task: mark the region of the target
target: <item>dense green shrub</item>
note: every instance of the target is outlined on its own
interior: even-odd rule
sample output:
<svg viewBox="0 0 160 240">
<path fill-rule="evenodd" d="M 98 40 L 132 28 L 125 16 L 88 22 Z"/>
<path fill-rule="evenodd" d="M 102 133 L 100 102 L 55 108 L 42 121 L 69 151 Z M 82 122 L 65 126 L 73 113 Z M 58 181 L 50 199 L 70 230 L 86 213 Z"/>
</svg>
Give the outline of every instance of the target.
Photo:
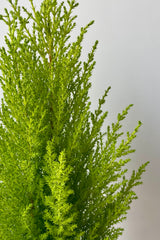
<svg viewBox="0 0 160 240">
<path fill-rule="evenodd" d="M 125 140 L 120 140 L 123 133 L 121 129 L 121 123 L 128 113 L 131 104 L 117 117 L 117 122 L 108 127 L 104 134 L 101 129 L 108 112 L 102 112 L 102 106 L 108 93 L 109 87 L 104 93 L 95 112 L 91 112 L 90 107 L 91 103 L 88 92 L 91 86 L 90 78 L 95 65 L 94 55 L 98 42 L 94 44 L 86 62 L 81 62 L 82 41 L 86 32 L 93 22 L 82 28 L 75 42 L 71 42 L 70 37 L 75 25 L 75 17 L 72 12 L 79 4 L 74 0 L 59 3 L 55 0 L 43 0 L 39 12 L 35 8 L 33 0 L 29 0 L 32 9 L 31 11 L 19 6 L 17 1 L 8 0 L 11 5 L 11 10 L 6 10 L 0 18 L 8 27 L 8 33 L 5 37 L 6 46 L 0 48 L 0 68 L 1 72 L 0 81 L 3 92 L 0 115 L 0 236 L 0 240 L 70 240 L 116 240 L 123 230 L 114 225 L 125 219 L 132 200 L 138 198 L 132 188 L 141 183 L 141 175 L 145 170 L 147 163 L 140 166 L 138 170 L 133 172 L 129 180 L 125 176 L 127 171 L 126 164 L 131 160 L 124 157 L 135 151 L 131 147 L 131 142 L 135 137 L 140 126 L 140 122 L 132 133 L 127 133 Z"/>
</svg>

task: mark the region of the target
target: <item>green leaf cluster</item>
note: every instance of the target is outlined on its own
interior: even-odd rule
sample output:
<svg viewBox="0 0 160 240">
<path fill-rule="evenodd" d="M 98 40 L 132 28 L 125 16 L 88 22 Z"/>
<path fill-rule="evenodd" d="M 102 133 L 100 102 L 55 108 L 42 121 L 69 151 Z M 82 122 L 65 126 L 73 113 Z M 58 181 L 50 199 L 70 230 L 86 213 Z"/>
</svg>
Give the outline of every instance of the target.
<svg viewBox="0 0 160 240">
<path fill-rule="evenodd" d="M 8 32 L 5 38 L 6 47 L 0 47 L 0 83 L 3 90 L 3 96 L 0 111 L 0 239 L 5 240 L 82 240 L 116 240 L 124 229 L 116 227 L 116 224 L 124 220 L 132 200 L 138 198 L 132 188 L 142 183 L 141 176 L 148 162 L 140 166 L 138 170 L 133 172 L 130 178 L 126 178 L 127 169 L 126 164 L 131 160 L 125 156 L 135 151 L 131 146 L 132 140 L 137 136 L 141 121 L 132 133 L 128 132 L 126 138 L 122 139 L 121 123 L 126 117 L 132 105 L 128 106 L 123 112 L 118 114 L 117 121 L 107 128 L 105 132 L 101 130 L 108 113 L 101 110 L 104 104 L 110 88 L 106 90 L 99 102 L 97 108 L 93 113 L 90 109 L 91 104 L 89 96 L 91 85 L 90 79 L 95 65 L 94 56 L 98 41 L 96 41 L 89 53 L 86 61 L 81 61 L 82 44 L 85 34 L 94 21 L 81 28 L 80 32 L 75 41 L 71 42 L 71 32 L 76 26 L 75 20 L 77 16 L 73 15 L 73 11 L 79 4 L 74 0 L 67 0 L 67 4 L 53 0 L 43 0 L 39 11 L 35 8 L 33 0 L 29 0 L 31 7 L 31 11 L 18 5 L 18 0 L 8 0 L 12 10 L 4 9 L 4 14 L 0 18 L 8 27 Z"/>
</svg>

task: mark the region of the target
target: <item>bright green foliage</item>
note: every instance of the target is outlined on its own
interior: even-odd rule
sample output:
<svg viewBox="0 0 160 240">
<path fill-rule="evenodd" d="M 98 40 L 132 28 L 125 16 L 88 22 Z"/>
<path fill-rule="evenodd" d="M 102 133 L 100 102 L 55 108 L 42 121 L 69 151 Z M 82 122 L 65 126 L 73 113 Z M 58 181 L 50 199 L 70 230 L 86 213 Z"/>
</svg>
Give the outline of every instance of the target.
<svg viewBox="0 0 160 240">
<path fill-rule="evenodd" d="M 19 6 L 17 0 L 8 0 L 12 6 L 10 11 L 6 9 L 4 15 L 0 15 L 0 19 L 8 26 L 8 33 L 5 37 L 6 47 L 0 48 L 0 68 L 1 72 L 0 81 L 3 92 L 3 97 L 0 112 L 0 217 L 0 240 L 38 240 L 42 239 L 49 240 L 117 240 L 123 229 L 116 228 L 115 224 L 125 219 L 132 200 L 138 198 L 132 188 L 141 183 L 141 175 L 145 171 L 146 163 L 141 166 L 136 173 L 134 170 L 129 180 L 124 176 L 127 171 L 126 164 L 131 160 L 124 157 L 133 152 L 131 148 L 131 142 L 135 137 L 140 126 L 140 122 L 132 133 L 127 133 L 126 139 L 122 140 L 121 124 L 132 104 L 117 116 L 117 122 L 108 127 L 104 134 L 101 129 L 108 112 L 102 112 L 102 106 L 108 93 L 109 87 L 99 101 L 98 108 L 93 114 L 90 109 L 89 92 L 91 85 L 90 78 L 95 65 L 94 55 L 98 42 L 94 44 L 86 62 L 81 62 L 82 41 L 86 32 L 93 22 L 82 28 L 75 42 L 70 41 L 71 32 L 75 26 L 75 17 L 72 12 L 78 5 L 75 0 L 69 0 L 65 3 L 59 3 L 55 0 L 44 0 L 39 11 L 34 7 L 33 0 L 29 0 L 31 7 L 31 11 Z"/>
<path fill-rule="evenodd" d="M 48 235 L 58 240 L 62 239 L 66 239 L 67 236 L 73 236 L 73 231 L 76 227 L 75 223 L 74 226 L 72 223 L 74 219 L 74 214 L 71 210 L 71 204 L 68 203 L 68 197 L 74 192 L 67 185 L 66 187 L 66 182 L 69 181 L 69 176 L 73 169 L 69 166 L 66 166 L 65 153 L 61 152 L 57 160 L 56 155 L 54 149 L 53 150 L 54 153 L 52 155 L 52 149 L 53 143 L 49 142 L 49 144 L 47 147 L 47 154 L 45 158 L 45 163 L 46 167 L 44 168 L 46 173 L 45 180 L 49 187 L 51 192 L 51 194 L 45 198 L 45 202 L 46 208 L 44 217 L 45 221 L 46 228 L 48 229 L 48 232 L 44 234 L 43 239 L 47 239 Z"/>
</svg>

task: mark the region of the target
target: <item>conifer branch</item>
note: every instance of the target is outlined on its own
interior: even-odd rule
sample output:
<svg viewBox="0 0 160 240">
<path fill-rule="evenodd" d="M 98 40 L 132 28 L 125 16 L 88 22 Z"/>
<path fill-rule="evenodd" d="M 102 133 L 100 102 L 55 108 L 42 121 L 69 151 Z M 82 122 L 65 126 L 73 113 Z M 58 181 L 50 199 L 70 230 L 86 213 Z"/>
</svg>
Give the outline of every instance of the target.
<svg viewBox="0 0 160 240">
<path fill-rule="evenodd" d="M 103 112 L 102 108 L 108 95 L 110 86 L 99 100 L 97 109 L 92 113 L 89 92 L 91 85 L 91 78 L 95 65 L 94 55 L 98 45 L 98 40 L 94 43 L 85 62 L 81 62 L 82 45 L 85 35 L 94 21 L 89 22 L 86 26 L 81 28 L 80 32 L 75 41 L 71 42 L 71 34 L 76 25 L 75 19 L 78 17 L 72 13 L 79 4 L 76 0 L 67 0 L 67 3 L 54 0 L 43 0 L 38 11 L 35 6 L 33 0 L 29 0 L 31 9 L 19 5 L 18 0 L 8 0 L 12 10 L 4 9 L 4 14 L 0 14 L 0 19 L 8 28 L 8 33 L 5 37 L 6 47 L 0 47 L 0 82 L 3 92 L 3 97 L 0 109 L 0 239 L 7 240 L 19 239 L 24 240 L 34 239 L 47 240 L 117 240 L 124 230 L 115 225 L 124 220 L 132 202 L 137 196 L 133 189 L 142 183 L 142 176 L 149 162 L 141 165 L 136 172 L 134 169 L 129 179 L 126 175 L 128 169 L 127 164 L 131 159 L 127 156 L 135 151 L 131 146 L 142 124 L 140 120 L 133 131 L 127 133 L 125 139 L 122 130 L 122 122 L 127 116 L 130 109 L 133 105 L 131 104 L 123 111 L 117 115 L 117 120 L 103 132 L 102 128 L 108 115 L 108 111 Z M 28 24 L 32 25 L 31 29 Z"/>
</svg>

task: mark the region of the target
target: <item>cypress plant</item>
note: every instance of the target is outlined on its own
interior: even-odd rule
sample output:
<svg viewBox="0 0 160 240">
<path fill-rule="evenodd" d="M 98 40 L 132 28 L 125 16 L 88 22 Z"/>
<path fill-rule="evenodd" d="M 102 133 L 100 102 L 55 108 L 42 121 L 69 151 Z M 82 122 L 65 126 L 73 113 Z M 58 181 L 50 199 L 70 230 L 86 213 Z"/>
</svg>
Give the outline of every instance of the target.
<svg viewBox="0 0 160 240">
<path fill-rule="evenodd" d="M 0 47 L 0 68 L 1 72 L 0 81 L 3 92 L 0 113 L 0 240 L 7 240 L 116 240 L 122 234 L 123 229 L 115 225 L 124 220 L 133 200 L 138 198 L 132 188 L 142 183 L 141 176 L 148 162 L 140 166 L 137 171 L 133 171 L 129 179 L 126 176 L 127 169 L 126 164 L 131 160 L 126 156 L 136 150 L 131 148 L 131 142 L 135 138 L 141 123 L 131 133 L 127 132 L 126 136 L 122 139 L 122 123 L 132 105 L 128 106 L 123 112 L 118 114 L 116 122 L 106 128 L 106 132 L 102 132 L 102 126 L 109 112 L 103 112 L 102 108 L 110 88 L 107 89 L 99 100 L 97 109 L 93 112 L 89 109 L 91 105 L 89 94 L 91 83 L 90 79 L 95 65 L 94 56 L 98 41 L 93 46 L 86 61 L 81 61 L 82 42 L 85 34 L 94 21 L 81 28 L 80 33 L 74 42 L 70 41 L 71 33 L 76 25 L 73 11 L 79 4 L 74 0 L 68 0 L 60 3 L 56 0 L 43 0 L 39 10 L 36 9 L 33 0 L 29 0 L 31 6 L 31 10 L 19 5 L 17 0 L 8 0 L 11 6 L 11 10 L 4 9 L 4 14 L 0 15 L 0 19 L 8 26 L 8 32 L 5 38 L 6 47 Z"/>
</svg>

